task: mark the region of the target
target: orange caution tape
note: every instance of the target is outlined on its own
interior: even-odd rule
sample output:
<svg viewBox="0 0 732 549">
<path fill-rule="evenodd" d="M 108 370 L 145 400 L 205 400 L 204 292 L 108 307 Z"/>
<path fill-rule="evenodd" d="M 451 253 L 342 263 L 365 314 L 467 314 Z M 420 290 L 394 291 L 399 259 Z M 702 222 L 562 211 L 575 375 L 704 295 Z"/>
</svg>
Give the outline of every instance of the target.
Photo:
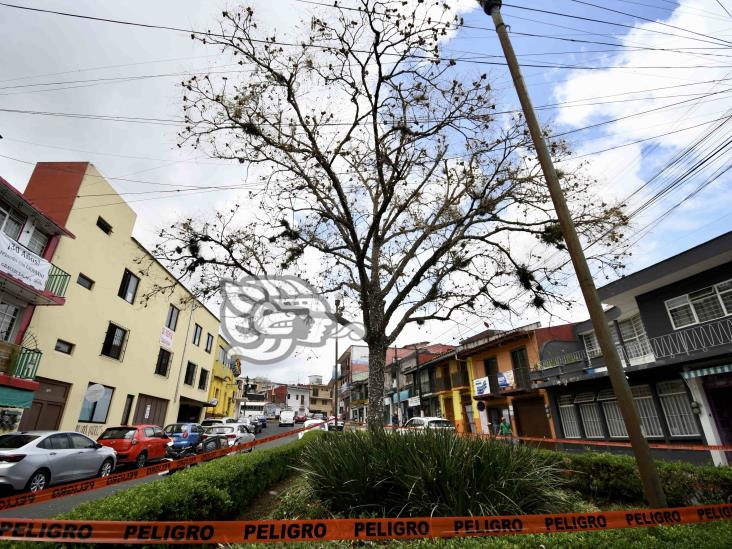
<svg viewBox="0 0 732 549">
<path fill-rule="evenodd" d="M 584 513 L 468 517 L 439 517 L 380 519 L 352 519 L 269 521 L 134 522 L 45 520 L 41 519 L 0 519 L 0 539 L 28 541 L 60 541 L 72 543 L 169 544 L 249 543 L 349 540 L 372 540 L 496 536 L 504 535 L 560 533 L 699 523 L 732 519 L 732 504 L 725 504 L 651 510 L 647 509 Z"/>
<path fill-rule="evenodd" d="M 114 474 L 104 477 L 55 486 L 35 493 L 28 492 L 0 499 L 0 511 L 52 500 L 94 490 L 103 488 L 141 478 L 188 467 L 192 465 L 258 446 L 262 444 L 297 434 L 301 432 L 320 427 L 323 423 L 292 430 L 242 444 L 172 461 L 167 461 L 141 468 Z"/>
</svg>

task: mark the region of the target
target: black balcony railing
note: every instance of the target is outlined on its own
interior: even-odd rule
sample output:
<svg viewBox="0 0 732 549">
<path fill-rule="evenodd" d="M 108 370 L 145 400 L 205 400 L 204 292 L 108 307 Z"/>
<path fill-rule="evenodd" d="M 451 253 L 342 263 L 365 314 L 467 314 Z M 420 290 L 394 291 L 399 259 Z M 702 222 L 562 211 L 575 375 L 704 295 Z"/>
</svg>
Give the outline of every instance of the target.
<svg viewBox="0 0 732 549">
<path fill-rule="evenodd" d="M 520 368 L 514 368 L 513 371 L 515 387 L 516 389 L 520 389 L 527 390 L 531 388 L 530 375 L 530 371 L 528 367 Z"/>
</svg>

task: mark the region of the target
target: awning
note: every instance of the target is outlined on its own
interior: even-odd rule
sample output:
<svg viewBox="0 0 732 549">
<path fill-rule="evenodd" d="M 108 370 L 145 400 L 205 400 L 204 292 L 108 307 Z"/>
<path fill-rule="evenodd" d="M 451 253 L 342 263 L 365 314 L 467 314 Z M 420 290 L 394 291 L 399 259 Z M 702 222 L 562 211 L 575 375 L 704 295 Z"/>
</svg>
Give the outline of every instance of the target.
<svg viewBox="0 0 732 549">
<path fill-rule="evenodd" d="M 0 386 L 0 406 L 23 408 L 30 408 L 32 404 L 34 393 L 33 391 L 28 391 L 5 386 Z"/>
<path fill-rule="evenodd" d="M 728 373 L 732 373 L 732 364 L 726 364 L 728 365 L 723 365 L 689 371 L 682 372 L 683 379 L 690 379 L 698 377 L 703 377 L 713 375 Z"/>
</svg>

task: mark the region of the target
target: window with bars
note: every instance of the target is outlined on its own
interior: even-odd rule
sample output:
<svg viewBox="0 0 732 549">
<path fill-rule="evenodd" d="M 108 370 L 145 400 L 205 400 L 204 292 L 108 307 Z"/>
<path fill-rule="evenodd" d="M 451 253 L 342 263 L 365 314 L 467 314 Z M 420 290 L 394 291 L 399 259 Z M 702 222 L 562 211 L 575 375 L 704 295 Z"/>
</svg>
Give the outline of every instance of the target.
<svg viewBox="0 0 732 549">
<path fill-rule="evenodd" d="M 597 401 L 601 404 L 604 413 L 609 435 L 612 438 L 627 438 L 627 431 L 615 396 L 612 389 L 605 389 L 598 393 Z"/>
<path fill-rule="evenodd" d="M 655 407 L 651 390 L 648 385 L 632 386 L 631 391 L 639 414 L 642 432 L 645 437 L 662 437 L 663 433 L 662 426 Z"/>
<path fill-rule="evenodd" d="M 584 334 L 579 334 L 589 358 L 594 358 L 602 356 L 602 352 L 599 345 L 595 332 L 593 331 Z M 612 339 L 616 346 L 619 345 L 619 339 L 614 325 L 609 325 L 609 327 Z"/>
<path fill-rule="evenodd" d="M 47 245 L 49 237 L 37 228 L 35 228 L 31 237 L 27 245 L 27 248 L 36 254 L 41 256 Z"/>
<path fill-rule="evenodd" d="M 618 323 L 623 342 L 629 359 L 638 358 L 653 355 L 653 353 L 641 319 L 640 314 L 636 315 L 628 319 L 621 321 Z"/>
<path fill-rule="evenodd" d="M 121 361 L 123 357 L 124 347 L 126 342 L 128 331 L 110 322 L 104 340 L 101 354 Z"/>
<path fill-rule="evenodd" d="M 565 438 L 581 438 L 581 436 L 576 408 L 573 403 L 572 395 L 561 395 L 558 400 L 558 405 L 561 423 Z"/>
<path fill-rule="evenodd" d="M 603 438 L 602 420 L 597 406 L 595 403 L 595 394 L 591 392 L 577 394 L 573 403 L 578 405 L 583 428 L 588 438 Z"/>
<path fill-rule="evenodd" d="M 9 304 L 0 302 L 0 340 L 5 341 L 11 341 L 18 316 L 19 312 L 18 308 Z"/>
<path fill-rule="evenodd" d="M 671 436 L 693 436 L 699 434 L 696 422 L 693 414 L 688 396 L 682 380 L 672 380 L 668 381 L 660 382 L 656 385 L 659 398 L 668 426 Z"/>
<path fill-rule="evenodd" d="M 679 329 L 696 324 L 718 319 L 732 314 L 732 280 L 728 280 L 718 284 L 684 295 L 666 301 L 665 305 L 674 329 Z"/>
</svg>

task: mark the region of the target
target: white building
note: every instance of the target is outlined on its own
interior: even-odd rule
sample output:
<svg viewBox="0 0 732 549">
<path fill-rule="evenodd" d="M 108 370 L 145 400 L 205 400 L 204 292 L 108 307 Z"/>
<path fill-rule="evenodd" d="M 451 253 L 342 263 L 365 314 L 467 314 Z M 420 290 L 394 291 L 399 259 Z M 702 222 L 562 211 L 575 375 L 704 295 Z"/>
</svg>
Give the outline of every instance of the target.
<svg viewBox="0 0 732 549">
<path fill-rule="evenodd" d="M 309 414 L 310 400 L 309 396 L 310 390 L 308 386 L 296 385 L 287 385 L 286 408 L 287 409 L 297 412 L 301 411 L 305 414 Z"/>
</svg>

